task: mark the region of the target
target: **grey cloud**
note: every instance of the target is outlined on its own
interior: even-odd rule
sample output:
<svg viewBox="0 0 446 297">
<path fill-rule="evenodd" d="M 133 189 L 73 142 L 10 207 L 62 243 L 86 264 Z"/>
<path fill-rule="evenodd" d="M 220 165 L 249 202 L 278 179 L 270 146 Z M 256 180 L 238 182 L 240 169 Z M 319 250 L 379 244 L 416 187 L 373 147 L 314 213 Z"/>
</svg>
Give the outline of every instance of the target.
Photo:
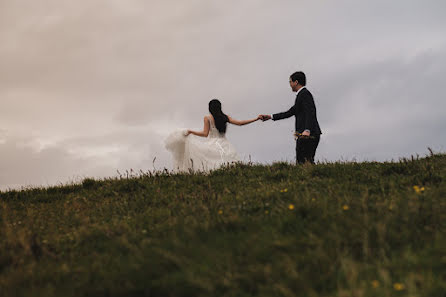
<svg viewBox="0 0 446 297">
<path fill-rule="evenodd" d="M 327 136 L 335 147 L 328 155 L 335 158 L 334 151 L 338 156 L 357 157 L 361 159 L 375 159 L 382 160 L 426 152 L 428 146 L 443 152 L 446 139 L 442 131 L 445 126 L 443 111 L 446 107 L 444 99 L 446 94 L 441 87 L 442 83 L 441 79 L 446 65 L 446 57 L 442 49 L 437 51 L 428 51 L 410 59 L 406 59 L 399 57 L 393 57 L 378 63 L 369 63 L 358 66 L 354 69 L 342 70 L 339 75 L 338 84 L 333 84 L 328 88 L 321 88 L 321 95 L 333 100 L 324 104 L 322 117 L 327 123 L 330 130 Z"/>
<path fill-rule="evenodd" d="M 29 139 L 21 139 L 12 137 L 4 140 L 0 147 L 0 189 L 4 190 L 11 187 L 16 188 L 22 186 L 52 185 L 72 181 L 78 182 L 87 172 L 93 176 L 103 171 L 104 164 L 99 164 L 98 160 L 95 161 L 93 167 L 90 158 L 80 158 L 72 155 L 62 148 L 56 147 L 48 147 L 40 151 L 28 145 Z"/>
<path fill-rule="evenodd" d="M 260 113 L 272 113 L 287 110 L 295 100 L 288 86 L 288 76 L 295 70 L 304 70 L 308 76 L 308 88 L 314 93 L 323 134 L 317 157 L 321 160 L 350 158 L 383 160 L 413 153 L 424 153 L 427 146 L 442 149 L 446 140 L 442 137 L 444 98 L 441 78 L 445 76 L 446 20 L 443 16 L 445 1 L 375 1 L 366 3 L 350 0 L 305 3 L 291 0 L 267 1 L 121 1 L 94 0 L 83 3 L 64 0 L 0 1 L 0 129 L 9 131 L 0 135 L 0 167 L 13 173 L 14 178 L 1 177 L 11 184 L 34 182 L 47 161 L 64 165 L 51 167 L 51 179 L 81 172 L 103 176 L 114 173 L 116 169 L 149 169 L 155 156 L 158 169 L 170 165 L 169 156 L 163 146 L 163 139 L 171 130 L 182 127 L 201 128 L 209 99 L 220 98 L 226 113 L 238 119 L 251 118 Z M 231 127 L 227 135 L 245 159 L 262 162 L 294 159 L 293 119 L 276 122 L 257 123 L 246 127 Z M 46 148 L 42 151 L 16 148 L 17 139 L 23 142 L 42 142 Z M 14 164 L 6 161 L 10 155 L 18 161 Z M 29 160 L 22 166 L 16 166 L 20 159 Z M 54 160 L 45 152 L 52 148 Z M 87 164 L 97 164 L 98 169 L 91 169 Z"/>
<path fill-rule="evenodd" d="M 121 172 L 132 170 L 136 171 L 161 170 L 169 167 L 170 160 L 164 148 L 163 139 L 154 132 L 138 130 L 131 131 L 120 131 L 96 137 L 83 137 L 67 139 L 58 143 L 47 145 L 42 148 L 38 147 L 39 141 L 31 136 L 23 137 L 9 137 L 6 132 L 0 135 L 0 189 L 17 188 L 21 186 L 52 185 L 70 182 L 78 182 L 87 177 L 112 177 L 117 175 L 117 169 Z M 159 142 L 151 143 L 154 138 L 161 140 Z"/>
</svg>

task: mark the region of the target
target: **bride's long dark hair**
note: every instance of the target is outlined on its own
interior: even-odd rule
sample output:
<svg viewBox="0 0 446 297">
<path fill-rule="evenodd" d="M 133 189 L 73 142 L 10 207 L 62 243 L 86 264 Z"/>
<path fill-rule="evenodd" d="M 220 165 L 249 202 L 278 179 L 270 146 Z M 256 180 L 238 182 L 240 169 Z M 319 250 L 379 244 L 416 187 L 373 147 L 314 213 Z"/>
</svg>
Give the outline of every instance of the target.
<svg viewBox="0 0 446 297">
<path fill-rule="evenodd" d="M 213 117 L 215 122 L 215 125 L 218 131 L 223 135 L 226 131 L 227 123 L 229 120 L 227 115 L 222 112 L 221 106 L 221 102 L 217 99 L 214 99 L 209 102 L 209 110 Z"/>
</svg>

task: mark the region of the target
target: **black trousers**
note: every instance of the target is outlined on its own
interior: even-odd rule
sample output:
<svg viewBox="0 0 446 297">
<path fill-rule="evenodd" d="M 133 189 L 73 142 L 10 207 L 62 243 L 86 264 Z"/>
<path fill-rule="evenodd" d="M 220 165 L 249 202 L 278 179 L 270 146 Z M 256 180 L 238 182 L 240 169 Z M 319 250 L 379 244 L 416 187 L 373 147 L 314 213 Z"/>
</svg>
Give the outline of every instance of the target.
<svg viewBox="0 0 446 297">
<path fill-rule="evenodd" d="M 296 161 L 298 164 L 302 164 L 306 162 L 310 162 L 310 163 L 314 164 L 314 159 L 317 147 L 319 143 L 320 139 L 320 135 L 316 135 L 318 136 L 313 136 L 309 138 L 305 138 L 301 137 L 297 139 L 296 144 Z"/>
</svg>

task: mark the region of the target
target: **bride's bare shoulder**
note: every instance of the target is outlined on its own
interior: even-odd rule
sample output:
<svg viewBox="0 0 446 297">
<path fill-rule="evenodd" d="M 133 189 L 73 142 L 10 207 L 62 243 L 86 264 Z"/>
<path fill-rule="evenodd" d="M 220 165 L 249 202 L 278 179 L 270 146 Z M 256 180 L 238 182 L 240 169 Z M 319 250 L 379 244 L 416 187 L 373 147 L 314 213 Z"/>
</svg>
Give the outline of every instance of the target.
<svg viewBox="0 0 446 297">
<path fill-rule="evenodd" d="M 206 115 L 205 118 L 206 119 L 210 121 L 212 123 L 214 120 L 212 115 L 210 114 L 208 115 Z"/>
</svg>

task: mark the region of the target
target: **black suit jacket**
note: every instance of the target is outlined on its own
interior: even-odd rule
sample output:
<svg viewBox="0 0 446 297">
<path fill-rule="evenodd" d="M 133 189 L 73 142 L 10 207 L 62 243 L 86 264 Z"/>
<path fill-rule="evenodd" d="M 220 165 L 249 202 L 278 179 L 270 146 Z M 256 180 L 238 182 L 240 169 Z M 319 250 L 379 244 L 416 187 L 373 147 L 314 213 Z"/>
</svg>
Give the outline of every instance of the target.
<svg viewBox="0 0 446 297">
<path fill-rule="evenodd" d="M 318 135 L 322 134 L 317 118 L 316 113 L 316 108 L 312 94 L 305 88 L 300 90 L 300 91 L 296 97 L 295 104 L 289 110 L 285 112 L 279 113 L 273 115 L 273 121 L 284 119 L 295 115 L 295 131 L 301 133 L 306 129 L 310 130 L 310 135 Z"/>
</svg>

